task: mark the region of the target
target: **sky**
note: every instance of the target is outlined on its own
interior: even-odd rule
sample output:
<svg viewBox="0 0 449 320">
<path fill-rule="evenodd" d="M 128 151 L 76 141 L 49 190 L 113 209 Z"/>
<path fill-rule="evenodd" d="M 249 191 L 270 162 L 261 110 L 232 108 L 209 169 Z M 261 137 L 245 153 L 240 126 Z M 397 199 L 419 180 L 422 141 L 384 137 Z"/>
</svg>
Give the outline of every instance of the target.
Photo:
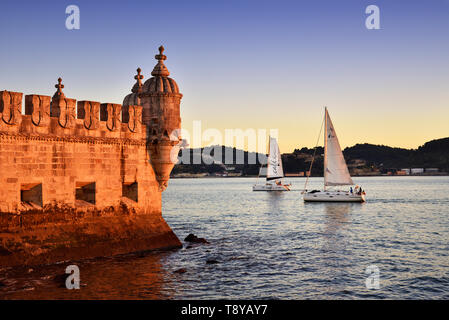
<svg viewBox="0 0 449 320">
<path fill-rule="evenodd" d="M 315 146 L 324 113 L 324 106 L 328 107 L 342 147 L 363 143 L 383 144 L 398 147 L 415 148 L 430 140 L 449 136 L 449 0 L 409 1 L 390 0 L 294 1 L 232 0 L 198 1 L 75 1 L 2 1 L 0 8 L 0 90 L 18 91 L 27 94 L 53 95 L 58 76 L 63 77 L 65 96 L 79 100 L 121 103 L 133 86 L 137 67 L 141 67 L 146 81 L 156 63 L 154 57 L 160 44 L 165 46 L 166 65 L 179 86 L 183 97 L 181 104 L 182 128 L 192 132 L 193 121 L 201 120 L 202 129 L 216 129 L 224 134 L 224 129 L 279 129 L 280 152 L 291 152 L 295 148 Z M 65 25 L 67 5 L 77 5 L 80 10 L 80 30 L 68 30 Z M 380 30 L 368 30 L 365 25 L 367 5 L 377 5 L 380 10 Z"/>
</svg>

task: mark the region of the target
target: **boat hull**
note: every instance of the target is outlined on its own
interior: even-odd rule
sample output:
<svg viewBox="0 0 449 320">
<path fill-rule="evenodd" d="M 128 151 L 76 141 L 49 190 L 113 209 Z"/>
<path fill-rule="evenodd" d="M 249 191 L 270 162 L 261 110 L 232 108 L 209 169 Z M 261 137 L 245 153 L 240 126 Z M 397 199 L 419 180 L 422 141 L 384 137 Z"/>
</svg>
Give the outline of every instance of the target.
<svg viewBox="0 0 449 320">
<path fill-rule="evenodd" d="M 283 185 L 270 184 L 267 184 L 263 185 L 254 185 L 253 187 L 253 191 L 290 191 L 289 186 Z"/>
<path fill-rule="evenodd" d="M 365 194 L 356 194 L 344 191 L 319 191 L 317 192 L 308 192 L 304 194 L 303 198 L 305 202 L 365 202 Z"/>
</svg>

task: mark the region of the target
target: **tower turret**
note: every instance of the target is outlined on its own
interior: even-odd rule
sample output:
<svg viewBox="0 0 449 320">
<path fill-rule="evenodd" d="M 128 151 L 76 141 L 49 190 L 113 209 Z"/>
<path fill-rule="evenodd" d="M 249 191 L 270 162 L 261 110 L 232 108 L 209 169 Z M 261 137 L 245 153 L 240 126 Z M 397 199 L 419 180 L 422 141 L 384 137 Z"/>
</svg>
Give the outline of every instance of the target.
<svg viewBox="0 0 449 320">
<path fill-rule="evenodd" d="M 180 107 L 180 103 L 182 96 L 174 79 L 168 77 L 170 74 L 164 62 L 167 58 L 163 53 L 165 47 L 159 46 L 159 53 L 154 58 L 158 61 L 151 74 L 153 76 L 144 83 L 138 95 L 142 109 L 142 122 L 147 126 L 147 144 L 150 155 L 150 159 L 160 188 L 163 192 L 167 186 L 170 174 L 176 162 L 179 148 L 177 146 L 181 138 L 179 133 L 181 128 Z"/>
</svg>

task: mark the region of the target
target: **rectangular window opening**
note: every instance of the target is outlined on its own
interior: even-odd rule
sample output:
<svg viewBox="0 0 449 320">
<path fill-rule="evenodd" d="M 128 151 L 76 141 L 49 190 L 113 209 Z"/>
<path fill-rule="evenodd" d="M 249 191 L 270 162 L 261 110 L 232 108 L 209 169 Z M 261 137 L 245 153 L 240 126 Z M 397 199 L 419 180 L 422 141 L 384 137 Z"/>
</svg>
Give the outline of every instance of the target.
<svg viewBox="0 0 449 320">
<path fill-rule="evenodd" d="M 122 196 L 127 198 L 136 202 L 138 202 L 138 184 L 137 182 L 133 182 L 131 183 L 123 183 L 122 188 Z"/>
<path fill-rule="evenodd" d="M 76 190 L 75 199 L 78 201 L 82 201 L 95 205 L 96 186 L 96 182 L 76 182 Z"/>
<path fill-rule="evenodd" d="M 21 184 L 20 195 L 21 201 L 24 206 L 29 207 L 29 209 L 42 209 L 43 205 L 42 192 L 42 183 L 23 183 L 25 184 Z"/>
</svg>

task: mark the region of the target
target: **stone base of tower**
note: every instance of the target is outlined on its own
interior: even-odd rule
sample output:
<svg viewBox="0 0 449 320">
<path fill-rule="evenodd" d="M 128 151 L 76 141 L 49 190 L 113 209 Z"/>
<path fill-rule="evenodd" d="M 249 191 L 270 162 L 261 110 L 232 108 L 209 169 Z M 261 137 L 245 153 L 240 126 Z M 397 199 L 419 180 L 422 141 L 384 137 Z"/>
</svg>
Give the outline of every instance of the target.
<svg viewBox="0 0 449 320">
<path fill-rule="evenodd" d="M 93 210 L 80 211 L 67 207 L 47 207 L 44 211 L 40 210 L 35 212 L 31 211 L 16 216 L 9 213 L 0 213 L 0 233 L 1 237 L 0 250 L 0 266 L 7 267 L 22 265 L 32 265 L 49 264 L 61 261 L 70 261 L 96 257 L 101 257 L 127 253 L 160 249 L 173 249 L 182 247 L 181 243 L 160 214 L 139 214 L 124 204 L 101 211 Z"/>
</svg>

